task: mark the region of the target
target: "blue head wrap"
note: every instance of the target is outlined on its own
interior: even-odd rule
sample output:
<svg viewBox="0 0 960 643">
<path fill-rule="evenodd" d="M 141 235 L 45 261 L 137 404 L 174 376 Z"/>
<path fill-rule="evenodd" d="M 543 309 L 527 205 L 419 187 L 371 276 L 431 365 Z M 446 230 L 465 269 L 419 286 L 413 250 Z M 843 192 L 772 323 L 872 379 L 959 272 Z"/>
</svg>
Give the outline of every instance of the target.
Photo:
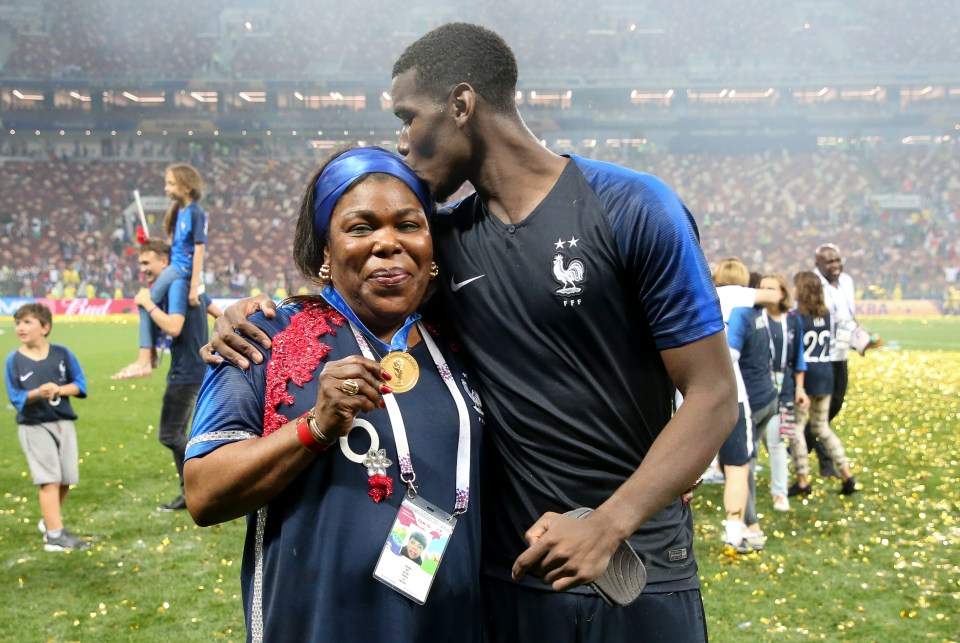
<svg viewBox="0 0 960 643">
<path fill-rule="evenodd" d="M 314 229 L 322 236 L 326 235 L 332 213 L 336 204 L 344 193 L 360 178 L 370 173 L 383 173 L 397 178 L 407 185 L 420 201 L 428 218 L 432 212 L 432 201 L 428 188 L 403 161 L 400 156 L 382 149 L 362 147 L 345 152 L 329 163 L 317 179 L 314 207 Z"/>
</svg>

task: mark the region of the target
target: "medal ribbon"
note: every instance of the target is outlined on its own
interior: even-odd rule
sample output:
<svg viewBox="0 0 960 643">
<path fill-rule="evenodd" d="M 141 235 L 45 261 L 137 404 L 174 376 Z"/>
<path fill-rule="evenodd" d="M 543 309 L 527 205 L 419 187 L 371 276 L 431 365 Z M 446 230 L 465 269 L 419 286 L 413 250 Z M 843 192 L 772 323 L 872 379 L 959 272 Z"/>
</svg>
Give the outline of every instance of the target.
<svg viewBox="0 0 960 643">
<path fill-rule="evenodd" d="M 455 484 L 455 503 L 452 516 L 466 513 L 469 501 L 470 449 L 471 440 L 469 411 L 462 393 L 455 383 L 445 359 L 433 340 L 421 324 L 419 329 L 438 371 L 447 387 L 457 407 L 459 420 L 459 430 Z M 412 497 L 416 497 L 416 489 L 413 484 L 416 478 L 403 418 L 395 394 L 383 394 L 392 427 L 397 449 L 401 478 L 408 486 L 408 493 Z M 351 322 L 351 327 L 363 354 L 369 359 L 374 359 L 371 349 L 360 329 Z"/>
<path fill-rule="evenodd" d="M 365 327 L 348 304 L 334 287 L 328 283 L 321 292 L 321 296 L 354 326 L 362 331 L 365 336 L 387 353 L 394 351 L 406 352 L 409 333 L 412 327 L 420 318 L 420 314 L 416 312 L 409 316 L 402 327 L 395 333 L 389 345 L 381 340 Z"/>
</svg>

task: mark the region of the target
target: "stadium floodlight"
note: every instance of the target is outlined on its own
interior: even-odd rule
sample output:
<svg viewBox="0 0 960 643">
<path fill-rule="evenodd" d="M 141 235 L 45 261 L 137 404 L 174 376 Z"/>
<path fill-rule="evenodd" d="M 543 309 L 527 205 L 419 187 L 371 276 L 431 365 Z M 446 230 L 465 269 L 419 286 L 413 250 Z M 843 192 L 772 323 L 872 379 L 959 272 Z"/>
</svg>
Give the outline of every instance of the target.
<svg viewBox="0 0 960 643">
<path fill-rule="evenodd" d="M 76 91 L 72 91 L 68 93 L 71 97 L 82 102 L 88 102 L 91 100 L 91 96 L 85 96 Z"/>
<path fill-rule="evenodd" d="M 879 88 L 875 87 L 874 88 L 859 90 L 854 89 L 841 91 L 841 98 L 871 98 L 875 96 L 879 93 Z"/>
<path fill-rule="evenodd" d="M 204 103 L 214 103 L 218 102 L 218 92 L 214 91 L 191 91 L 190 96 L 199 102 Z"/>
<path fill-rule="evenodd" d="M 161 103 L 165 102 L 165 95 L 153 96 L 144 96 L 135 94 L 129 91 L 123 91 L 122 95 L 130 101 L 138 103 Z"/>
<path fill-rule="evenodd" d="M 20 90 L 16 89 L 11 93 L 17 98 L 21 100 L 38 101 L 43 100 L 43 94 L 23 94 Z"/>
<path fill-rule="evenodd" d="M 266 102 L 266 92 L 262 91 L 242 91 L 238 93 L 239 97 L 245 101 L 253 103 L 262 103 Z"/>
</svg>

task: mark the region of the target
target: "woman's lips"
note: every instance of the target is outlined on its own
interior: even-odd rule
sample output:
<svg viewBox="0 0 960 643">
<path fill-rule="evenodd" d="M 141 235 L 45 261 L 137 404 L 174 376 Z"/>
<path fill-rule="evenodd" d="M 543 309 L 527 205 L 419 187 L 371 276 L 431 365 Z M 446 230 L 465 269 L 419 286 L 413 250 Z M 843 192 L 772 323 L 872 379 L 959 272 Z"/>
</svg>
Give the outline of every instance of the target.
<svg viewBox="0 0 960 643">
<path fill-rule="evenodd" d="M 387 269 L 377 270 L 370 274 L 369 278 L 384 286 L 392 286 L 402 283 L 411 277 L 408 272 L 399 268 Z"/>
</svg>

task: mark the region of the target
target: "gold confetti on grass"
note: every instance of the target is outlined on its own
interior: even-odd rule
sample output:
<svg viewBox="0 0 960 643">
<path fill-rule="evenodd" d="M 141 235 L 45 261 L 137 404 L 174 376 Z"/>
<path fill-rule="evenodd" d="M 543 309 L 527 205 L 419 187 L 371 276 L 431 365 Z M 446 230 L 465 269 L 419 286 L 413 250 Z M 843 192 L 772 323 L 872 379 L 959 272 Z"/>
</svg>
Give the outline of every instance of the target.
<svg viewBox="0 0 960 643">
<path fill-rule="evenodd" d="M 695 500 L 695 544 L 711 638 L 718 640 L 912 640 L 957 641 L 960 630 L 960 401 L 960 353 L 876 351 L 850 360 L 850 382 L 844 409 L 832 425 L 844 446 L 862 490 L 848 497 L 838 495 L 839 481 L 814 478 L 814 492 L 802 502 L 793 498 L 790 513 L 772 512 L 765 447 L 761 453 L 758 486 L 760 522 L 768 538 L 764 552 L 730 557 L 722 549 L 722 485 L 701 487 Z M 749 637 L 738 625 L 751 622 Z"/>
</svg>

